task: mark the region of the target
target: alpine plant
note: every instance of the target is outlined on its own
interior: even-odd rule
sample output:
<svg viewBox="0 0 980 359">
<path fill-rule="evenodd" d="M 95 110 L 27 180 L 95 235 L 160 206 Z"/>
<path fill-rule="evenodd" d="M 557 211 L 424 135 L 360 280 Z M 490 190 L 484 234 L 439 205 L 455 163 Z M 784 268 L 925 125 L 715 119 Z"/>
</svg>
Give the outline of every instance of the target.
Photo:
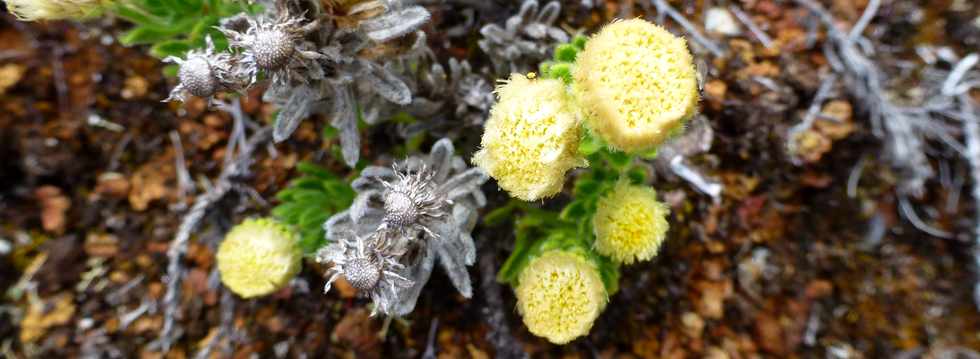
<svg viewBox="0 0 980 359">
<path fill-rule="evenodd" d="M 358 130 L 358 108 L 376 98 L 401 106 L 412 104 L 412 90 L 401 78 L 390 70 L 387 63 L 424 47 L 424 34 L 418 29 L 430 19 L 429 12 L 420 6 L 406 6 L 397 1 L 368 0 L 364 1 L 323 2 L 312 0 L 276 0 L 274 6 L 268 6 L 265 13 L 254 15 L 238 15 L 245 21 L 225 21 L 219 29 L 229 40 L 231 52 L 218 54 L 211 50 L 190 54 L 186 60 L 178 61 L 180 83 L 168 100 L 186 100 L 186 94 L 208 98 L 219 92 L 244 90 L 267 80 L 269 84 L 262 99 L 279 107 L 272 137 L 277 143 L 287 139 L 304 119 L 318 114 L 331 119 L 331 125 L 338 130 L 344 162 L 353 167 L 359 159 L 360 137 Z M 239 82 L 242 86 L 225 86 Z"/>
<path fill-rule="evenodd" d="M 367 166 L 351 184 L 358 195 L 349 209 L 331 217 L 324 225 L 327 237 L 334 242 L 320 250 L 317 260 L 323 263 L 331 262 L 335 265 L 324 291 L 329 291 L 331 282 L 342 276 L 375 304 L 374 312 L 390 316 L 401 316 L 411 312 L 437 260 L 443 268 L 460 294 L 467 298 L 472 297 L 472 285 L 466 267 L 474 264 L 476 252 L 471 232 L 476 223 L 478 209 L 487 203 L 480 187 L 489 178 L 483 170 L 467 166 L 461 157 L 455 155 L 451 140 L 442 139 L 434 144 L 428 156 L 412 156 L 389 167 Z"/>
</svg>

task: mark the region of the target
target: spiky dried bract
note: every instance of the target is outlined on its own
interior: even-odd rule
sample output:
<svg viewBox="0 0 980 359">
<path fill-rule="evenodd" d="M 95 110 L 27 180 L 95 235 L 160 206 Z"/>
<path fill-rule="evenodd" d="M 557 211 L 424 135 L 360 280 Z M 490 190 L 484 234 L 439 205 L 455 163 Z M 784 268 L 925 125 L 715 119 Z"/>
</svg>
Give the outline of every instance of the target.
<svg viewBox="0 0 980 359">
<path fill-rule="evenodd" d="M 552 250 L 532 260 L 520 275 L 518 284 L 515 288 L 518 309 L 527 327 L 533 334 L 543 337 L 556 344 L 564 344 L 588 333 L 596 319 L 604 308 L 608 300 L 608 295 L 601 279 L 598 268 L 590 261 L 576 254 L 559 250 Z"/>
<path fill-rule="evenodd" d="M 655 257 L 665 237 L 669 226 L 666 218 L 669 213 L 668 207 L 657 200 L 656 193 L 652 188 L 620 182 L 616 185 L 612 191 L 600 199 L 593 220 L 596 239 L 594 246 L 597 252 L 620 263 L 630 264 L 636 261 L 644 261 Z"/>
<path fill-rule="evenodd" d="M 259 219 L 248 219 L 233 228 L 226 236 L 220 245 L 216 256 L 218 268 L 222 282 L 233 292 L 244 298 L 250 298 L 269 294 L 285 286 L 300 270 L 302 254 L 298 244 L 298 235 L 286 226 L 270 219 L 261 218 Z"/>
<path fill-rule="evenodd" d="M 93 17 L 99 15 L 105 7 L 112 3 L 112 1 L 100 0 L 4 0 L 9 11 L 20 20 L 25 21 L 52 20 L 59 20 L 70 19 L 79 20 Z"/>
<path fill-rule="evenodd" d="M 318 28 L 318 22 L 308 20 L 301 16 L 293 16 L 284 8 L 274 17 L 247 18 L 248 27 L 244 32 L 222 27 L 217 28 L 229 39 L 230 46 L 241 50 L 241 63 L 243 70 L 250 75 L 251 83 L 255 82 L 259 73 L 266 72 L 276 84 L 289 84 L 294 81 L 304 83 L 309 81 L 302 76 L 308 71 L 316 66 L 315 61 L 326 56 L 318 52 L 310 43 L 303 41 L 303 37 Z"/>
<path fill-rule="evenodd" d="M 233 57 L 227 53 L 216 51 L 212 40 L 209 35 L 206 39 L 206 45 L 204 49 L 198 49 L 189 51 L 184 59 L 176 57 L 168 57 L 163 61 L 175 63 L 179 66 L 178 75 L 179 83 L 171 92 L 168 98 L 164 102 L 176 100 L 185 102 L 188 94 L 210 100 L 218 91 L 237 90 L 244 86 L 245 78 L 236 68 Z"/>
<path fill-rule="evenodd" d="M 482 142 L 482 148 L 473 156 L 473 162 L 495 178 L 499 186 L 509 192 L 511 196 L 527 201 L 531 201 L 551 196 L 561 191 L 567 170 L 586 165 L 585 160 L 578 153 L 577 149 L 582 135 L 579 116 L 562 81 L 553 79 L 529 79 L 523 75 L 513 74 L 507 82 L 497 88 L 498 102 L 491 110 L 490 119 L 486 122 Z"/>
<path fill-rule="evenodd" d="M 477 209 L 485 205 L 486 200 L 479 188 L 489 177 L 480 169 L 468 167 L 459 156 L 455 156 L 451 140 L 443 139 L 436 142 L 428 156 L 412 156 L 389 167 L 369 166 L 362 170 L 360 176 L 351 183 L 358 195 L 349 209 L 331 217 L 324 225 L 328 238 L 339 243 L 354 243 L 354 237 L 384 238 L 383 246 L 374 245 L 377 258 L 384 258 L 390 262 L 391 272 L 408 280 L 411 284 L 372 297 L 377 310 L 386 315 L 401 316 L 412 311 L 423 286 L 427 283 L 435 262 L 440 262 L 457 290 L 465 297 L 472 296 L 472 287 L 467 267 L 475 262 L 475 245 L 470 234 L 476 223 Z M 336 243 L 326 247 L 322 260 L 349 264 L 358 252 L 336 250 L 340 244 Z M 367 284 L 373 277 L 366 274 L 354 279 Z M 350 271 L 349 265 L 340 269 Z"/>
<path fill-rule="evenodd" d="M 350 234 L 323 248 L 317 253 L 317 261 L 321 263 L 332 263 L 333 267 L 328 270 L 330 276 L 324 287 L 324 293 L 328 292 L 335 281 L 342 276 L 355 288 L 359 291 L 359 295 L 371 298 L 375 306 L 373 314 L 380 312 L 386 314 L 391 313 L 398 302 L 398 294 L 401 289 L 413 286 L 413 282 L 399 274 L 405 267 L 397 261 L 402 254 L 393 248 L 391 243 L 384 233 L 379 233 L 366 237 L 361 237 L 355 234 Z"/>
<path fill-rule="evenodd" d="M 613 148 L 630 152 L 649 150 L 659 146 L 696 113 L 699 97 L 697 71 L 685 40 L 673 35 L 663 28 L 641 19 L 632 19 L 609 24 L 593 37 L 578 56 L 573 75 L 579 100 L 587 114 L 586 124 Z"/>
</svg>

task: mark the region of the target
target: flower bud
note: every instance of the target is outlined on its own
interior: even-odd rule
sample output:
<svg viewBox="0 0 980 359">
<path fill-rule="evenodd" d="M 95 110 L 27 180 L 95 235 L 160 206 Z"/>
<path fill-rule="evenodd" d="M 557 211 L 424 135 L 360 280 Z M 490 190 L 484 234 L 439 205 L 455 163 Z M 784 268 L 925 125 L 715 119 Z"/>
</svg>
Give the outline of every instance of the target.
<svg viewBox="0 0 980 359">
<path fill-rule="evenodd" d="M 216 256 L 218 268 L 223 284 L 243 298 L 250 298 L 269 294 L 285 286 L 300 271 L 302 254 L 299 245 L 299 236 L 286 226 L 270 219 L 262 218 L 260 219 L 248 219 L 232 228 L 220 245 Z"/>
</svg>

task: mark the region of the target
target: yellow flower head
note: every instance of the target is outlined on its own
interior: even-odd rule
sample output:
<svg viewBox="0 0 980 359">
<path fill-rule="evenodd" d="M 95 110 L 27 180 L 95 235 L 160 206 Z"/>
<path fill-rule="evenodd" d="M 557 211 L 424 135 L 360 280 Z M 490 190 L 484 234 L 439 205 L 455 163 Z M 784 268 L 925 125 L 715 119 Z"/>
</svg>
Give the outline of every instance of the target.
<svg viewBox="0 0 980 359">
<path fill-rule="evenodd" d="M 300 270 L 302 254 L 298 244 L 299 239 L 297 234 L 284 225 L 270 219 L 263 218 L 259 219 L 248 219 L 233 228 L 220 245 L 216 256 L 218 268 L 223 284 L 243 298 L 248 298 L 270 294 L 286 285 Z"/>
<path fill-rule="evenodd" d="M 572 102 L 563 82 L 556 79 L 531 79 L 519 74 L 513 74 L 507 82 L 497 88 L 498 103 L 493 107 L 482 138 L 482 148 L 473 156 L 473 162 L 497 180 L 499 186 L 507 191 L 514 197 L 527 201 L 531 201 L 550 196 L 560 192 L 568 170 L 585 165 L 585 160 L 578 155 L 578 144 L 581 138 L 581 128 L 578 112 L 572 108 Z"/>
<path fill-rule="evenodd" d="M 696 69 L 684 39 L 673 35 L 663 28 L 641 19 L 613 22 L 606 26 L 587 43 L 584 50 L 579 53 L 573 75 L 580 102 L 588 114 L 586 121 L 590 127 L 613 148 L 629 152 L 650 150 L 662 144 L 674 131 L 681 129 L 686 120 L 695 114 L 699 98 Z"/>
<path fill-rule="evenodd" d="M 518 308 L 528 329 L 535 335 L 543 337 L 556 344 L 565 344 L 576 338 L 587 334 L 608 301 L 608 296 L 597 268 L 592 262 L 573 253 L 560 250 L 551 250 L 532 260 L 519 276 L 519 282 L 515 289 Z"/>
<path fill-rule="evenodd" d="M 4 0 L 9 11 L 20 20 L 28 21 L 45 20 L 78 19 L 83 19 L 98 15 L 106 5 L 112 2 L 105 0 Z"/>
<path fill-rule="evenodd" d="M 596 239 L 594 246 L 599 253 L 621 263 L 630 264 L 636 261 L 648 260 L 656 255 L 669 227 L 666 217 L 670 211 L 666 205 L 657 201 L 656 193 L 652 188 L 620 182 L 610 193 L 600 199 L 593 220 Z"/>
</svg>

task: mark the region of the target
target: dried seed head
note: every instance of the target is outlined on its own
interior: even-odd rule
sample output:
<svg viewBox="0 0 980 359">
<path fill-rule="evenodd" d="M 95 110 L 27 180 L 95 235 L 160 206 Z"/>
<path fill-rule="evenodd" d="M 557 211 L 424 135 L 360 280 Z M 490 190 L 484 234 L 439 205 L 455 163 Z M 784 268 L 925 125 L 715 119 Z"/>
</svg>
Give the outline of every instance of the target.
<svg viewBox="0 0 980 359">
<path fill-rule="evenodd" d="M 447 215 L 445 206 L 446 202 L 444 198 L 436 194 L 433 179 L 434 172 L 423 167 L 420 171 L 413 173 L 404 173 L 396 170 L 397 181 L 383 184 L 386 189 L 384 193 L 384 221 L 388 226 L 396 228 L 404 228 L 415 227 L 427 232 L 431 232 L 427 225 L 430 220 Z"/>
<path fill-rule="evenodd" d="M 295 45 L 293 42 L 293 36 L 281 29 L 275 28 L 263 29 L 256 31 L 252 49 L 254 53 L 256 64 L 261 68 L 265 70 L 273 70 L 280 69 L 287 65 L 295 50 Z"/>
<path fill-rule="evenodd" d="M 181 83 L 186 91 L 195 96 L 205 98 L 212 96 L 217 90 L 218 82 L 210 64 L 204 56 L 191 56 L 181 64 L 178 74 Z"/>
<path fill-rule="evenodd" d="M 411 225 L 417 221 L 419 214 L 417 205 L 408 193 L 397 191 L 389 191 L 385 194 L 384 201 L 384 207 L 386 215 L 385 220 L 392 225 L 400 227 Z"/>
<path fill-rule="evenodd" d="M 378 263 L 367 258 L 353 258 L 346 263 L 344 276 L 352 286 L 360 290 L 369 290 L 375 288 L 381 277 L 381 269 Z"/>
</svg>

